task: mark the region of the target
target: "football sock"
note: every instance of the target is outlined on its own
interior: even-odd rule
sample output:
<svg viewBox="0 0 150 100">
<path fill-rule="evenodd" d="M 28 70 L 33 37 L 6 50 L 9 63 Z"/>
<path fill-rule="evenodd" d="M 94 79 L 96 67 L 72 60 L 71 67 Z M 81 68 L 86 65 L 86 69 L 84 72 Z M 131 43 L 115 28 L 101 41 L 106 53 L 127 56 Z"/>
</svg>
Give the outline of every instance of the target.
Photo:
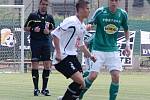
<svg viewBox="0 0 150 100">
<path fill-rule="evenodd" d="M 72 82 L 68 87 L 68 88 L 63 97 L 62 100 L 77 100 L 75 99 L 79 98 L 79 96 L 82 90 L 80 87 L 81 87 L 81 85 L 75 82 Z"/>
<path fill-rule="evenodd" d="M 116 100 L 116 99 L 118 92 L 119 88 L 119 84 L 114 83 L 112 82 L 110 86 L 109 94 L 110 96 L 109 95 L 109 100 Z"/>
<path fill-rule="evenodd" d="M 83 74 L 83 77 L 87 77 L 89 75 L 89 71 L 85 71 Z"/>
<path fill-rule="evenodd" d="M 85 79 L 86 88 L 84 88 L 80 94 L 79 98 L 80 100 L 84 97 L 83 96 L 85 93 L 91 86 L 93 82 L 94 81 L 89 80 L 87 76 Z"/>
<path fill-rule="evenodd" d="M 45 70 L 44 68 L 42 75 L 43 83 L 42 90 L 45 90 L 47 87 L 49 77 L 50 71 L 51 70 Z"/>
<path fill-rule="evenodd" d="M 37 69 L 32 69 L 32 77 L 34 86 L 35 87 L 33 88 L 38 90 L 38 85 L 39 77 L 39 73 Z"/>
</svg>

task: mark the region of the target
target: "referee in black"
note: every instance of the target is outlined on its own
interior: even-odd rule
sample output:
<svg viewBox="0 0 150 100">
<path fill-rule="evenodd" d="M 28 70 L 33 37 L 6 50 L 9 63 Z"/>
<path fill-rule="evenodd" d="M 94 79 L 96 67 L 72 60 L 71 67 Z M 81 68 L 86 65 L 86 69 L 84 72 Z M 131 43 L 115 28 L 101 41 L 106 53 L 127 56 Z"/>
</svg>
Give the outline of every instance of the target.
<svg viewBox="0 0 150 100">
<path fill-rule="evenodd" d="M 52 15 L 48 14 L 47 12 L 48 2 L 49 4 L 48 0 L 40 0 L 39 4 L 39 8 L 38 11 L 35 12 L 30 14 L 25 24 L 25 31 L 31 32 L 30 33 L 30 43 L 32 55 L 32 60 L 31 58 L 32 64 L 32 76 L 34 87 L 34 96 L 38 96 L 40 92 L 39 87 L 38 89 L 39 73 L 38 69 L 39 65 L 39 61 L 43 61 L 43 65 L 44 67 L 42 75 L 43 83 L 41 93 L 42 94 L 45 96 L 50 96 L 49 90 L 47 88 L 48 80 L 50 72 L 51 62 L 50 58 L 51 54 L 51 47 L 52 45 L 50 35 L 51 32 L 55 27 L 54 19 L 53 19 Z"/>
</svg>

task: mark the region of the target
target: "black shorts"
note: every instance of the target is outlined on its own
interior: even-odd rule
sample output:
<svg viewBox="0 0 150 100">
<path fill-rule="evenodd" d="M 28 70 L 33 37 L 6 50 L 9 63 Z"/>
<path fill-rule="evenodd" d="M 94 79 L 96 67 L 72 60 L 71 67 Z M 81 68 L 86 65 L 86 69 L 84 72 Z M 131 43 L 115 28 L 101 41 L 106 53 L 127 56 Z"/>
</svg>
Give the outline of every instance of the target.
<svg viewBox="0 0 150 100">
<path fill-rule="evenodd" d="M 57 70 L 63 74 L 66 78 L 70 78 L 73 74 L 77 72 L 77 71 L 82 72 L 82 68 L 80 63 L 75 55 L 69 55 L 57 64 L 54 65 L 56 69 Z"/>
<path fill-rule="evenodd" d="M 32 61 L 46 61 L 50 60 L 51 54 L 51 46 L 50 41 L 46 40 L 48 41 L 44 41 L 32 40 L 30 44 L 31 48 L 32 56 Z"/>
</svg>

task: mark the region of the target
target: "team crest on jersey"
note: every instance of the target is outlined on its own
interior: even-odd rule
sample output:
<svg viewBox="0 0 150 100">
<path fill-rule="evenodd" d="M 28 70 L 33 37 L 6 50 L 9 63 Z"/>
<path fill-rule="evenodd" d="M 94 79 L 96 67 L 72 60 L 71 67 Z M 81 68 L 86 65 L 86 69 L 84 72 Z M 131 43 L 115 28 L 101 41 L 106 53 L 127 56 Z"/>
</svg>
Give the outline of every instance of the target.
<svg viewBox="0 0 150 100">
<path fill-rule="evenodd" d="M 117 32 L 118 31 L 118 27 L 117 27 L 113 24 L 108 24 L 108 25 L 104 27 L 105 32 L 108 34 L 113 34 Z"/>
</svg>

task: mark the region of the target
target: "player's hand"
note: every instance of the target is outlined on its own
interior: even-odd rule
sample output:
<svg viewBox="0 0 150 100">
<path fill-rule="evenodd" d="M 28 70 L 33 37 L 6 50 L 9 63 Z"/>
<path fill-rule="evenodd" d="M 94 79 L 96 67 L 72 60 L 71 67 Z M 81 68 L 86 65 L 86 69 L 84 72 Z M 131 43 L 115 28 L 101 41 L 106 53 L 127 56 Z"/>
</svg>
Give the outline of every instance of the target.
<svg viewBox="0 0 150 100">
<path fill-rule="evenodd" d="M 51 22 L 49 25 L 49 29 L 51 32 L 54 28 L 54 26 Z"/>
<path fill-rule="evenodd" d="M 43 33 L 45 34 L 49 34 L 50 32 L 49 28 L 47 27 L 45 28 Z"/>
<path fill-rule="evenodd" d="M 40 32 L 40 27 L 38 26 L 34 28 L 34 32 Z"/>
<path fill-rule="evenodd" d="M 88 31 L 92 30 L 92 25 L 91 24 L 87 24 L 86 27 L 87 32 Z"/>
<path fill-rule="evenodd" d="M 123 51 L 123 55 L 129 57 L 131 53 L 130 47 L 128 46 L 127 45 Z"/>
<path fill-rule="evenodd" d="M 92 55 L 90 58 L 93 62 L 97 62 L 95 61 L 97 60 L 95 56 Z"/>
</svg>

